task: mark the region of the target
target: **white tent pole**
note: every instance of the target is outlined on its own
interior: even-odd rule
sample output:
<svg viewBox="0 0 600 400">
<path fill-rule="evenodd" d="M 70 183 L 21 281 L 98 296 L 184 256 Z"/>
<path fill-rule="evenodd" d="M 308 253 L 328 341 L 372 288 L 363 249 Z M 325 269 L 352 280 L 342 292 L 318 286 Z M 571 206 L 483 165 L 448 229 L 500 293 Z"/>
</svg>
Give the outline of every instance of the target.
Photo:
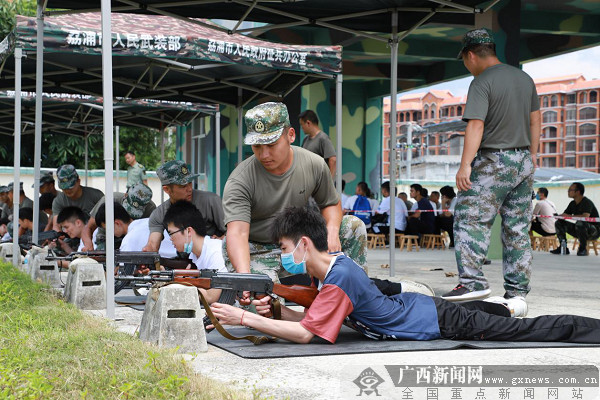
<svg viewBox="0 0 600 400">
<path fill-rule="evenodd" d="M 215 162 L 215 168 L 216 172 L 215 181 L 215 193 L 220 196 L 220 181 L 221 183 L 220 176 L 221 171 L 220 160 L 220 155 L 221 147 L 220 149 L 221 129 L 220 122 L 221 115 L 218 111 L 215 116 L 215 149 L 216 153 Z"/>
<path fill-rule="evenodd" d="M 238 106 L 237 110 L 238 124 L 238 147 L 237 145 L 238 154 L 237 158 L 238 166 L 242 162 L 243 156 L 242 158 L 243 126 L 243 118 L 242 95 L 242 89 L 238 87 Z"/>
<path fill-rule="evenodd" d="M 35 128 L 34 151 L 34 192 L 33 199 L 34 203 L 33 210 L 33 219 L 32 240 L 33 244 L 38 242 L 39 226 L 40 217 L 39 202 L 39 191 L 40 187 L 39 182 L 40 178 L 41 158 L 42 117 L 43 91 L 43 52 L 44 48 L 43 43 L 44 38 L 43 27 L 43 21 L 42 4 L 38 3 L 37 8 L 37 16 L 36 21 L 37 25 L 36 54 L 36 92 L 35 115 Z"/>
<path fill-rule="evenodd" d="M 412 162 L 412 142 L 413 138 L 412 137 L 413 127 L 412 123 L 409 123 L 407 131 L 407 145 L 408 143 L 407 151 L 407 155 L 406 160 L 407 164 L 406 168 L 407 178 L 409 180 L 411 179 L 412 171 L 411 172 Z"/>
<path fill-rule="evenodd" d="M 336 187 L 341 201 L 342 185 L 342 89 L 343 75 L 339 74 L 336 78 L 336 137 L 337 146 L 336 153 Z"/>
<path fill-rule="evenodd" d="M 162 124 L 161 125 L 161 164 L 162 166 L 165 162 L 165 130 Z M 164 192 L 162 189 L 162 185 L 161 187 L 161 205 L 164 201 Z"/>
<path fill-rule="evenodd" d="M 13 241 L 13 265 L 18 268 L 20 250 L 18 240 L 18 234 L 19 226 L 18 222 L 19 214 L 20 186 L 20 166 L 21 144 L 21 77 L 22 71 L 21 69 L 23 53 L 21 48 L 16 48 L 14 53 L 15 61 L 15 96 L 14 127 L 14 172 L 13 195 L 13 231 L 12 235 Z"/>
<path fill-rule="evenodd" d="M 119 192 L 119 182 L 120 168 L 119 164 L 120 157 L 119 159 L 120 154 L 119 150 L 119 140 L 120 128 L 119 126 L 115 126 L 115 159 L 116 181 L 116 192 Z"/>
<path fill-rule="evenodd" d="M 389 231 L 390 259 L 390 276 L 395 277 L 395 217 L 396 179 L 396 144 L 397 114 L 396 110 L 397 96 L 397 75 L 398 53 L 398 11 L 392 12 L 392 38 L 390 47 L 391 51 L 391 96 L 390 103 L 391 107 L 390 112 L 390 144 L 389 148 L 390 204 Z"/>
<path fill-rule="evenodd" d="M 84 177 L 85 186 L 88 186 L 88 175 L 89 175 L 88 171 L 89 151 L 89 136 L 87 132 L 87 125 L 86 127 L 86 131 L 84 135 L 85 153 L 84 164 L 85 162 L 85 179 Z"/>
<path fill-rule="evenodd" d="M 106 243 L 106 317 L 114 320 L 115 316 L 114 293 L 114 270 L 115 266 L 114 257 L 114 206 L 113 183 L 113 114 L 112 59 L 111 11 L 111 4 L 110 0 L 101 0 L 102 44 L 102 71 L 103 93 L 103 112 L 104 146 L 105 188 L 105 207 Z"/>
</svg>

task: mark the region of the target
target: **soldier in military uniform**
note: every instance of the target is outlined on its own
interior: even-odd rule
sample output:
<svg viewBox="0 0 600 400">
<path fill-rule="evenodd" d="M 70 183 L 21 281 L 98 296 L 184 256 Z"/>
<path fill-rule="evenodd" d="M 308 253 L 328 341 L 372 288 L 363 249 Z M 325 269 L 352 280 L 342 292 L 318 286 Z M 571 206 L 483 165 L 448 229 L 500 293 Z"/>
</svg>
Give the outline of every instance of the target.
<svg viewBox="0 0 600 400">
<path fill-rule="evenodd" d="M 13 184 L 14 183 L 10 182 L 7 188 L 7 207 L 6 211 L 9 213 L 6 217 L 11 221 L 13 217 L 13 203 L 14 199 Z M 23 182 L 20 182 L 19 199 L 19 208 L 33 208 L 33 201 L 25 195 L 23 188 Z M 48 222 L 48 217 L 44 212 L 39 213 L 40 223 L 45 226 Z"/>
<path fill-rule="evenodd" d="M 58 214 L 66 207 L 79 207 L 83 212 L 89 216 L 92 209 L 95 205 L 104 195 L 100 190 L 94 188 L 81 185 L 79 176 L 74 166 L 69 164 L 65 164 L 57 169 L 58 186 L 63 191 L 58 193 L 52 204 L 53 226 L 54 230 L 59 231 L 60 227 L 57 221 Z"/>
<path fill-rule="evenodd" d="M 530 290 L 531 248 L 528 232 L 531 219 L 531 197 L 536 156 L 538 149 L 540 133 L 539 101 L 533 79 L 519 69 L 502 63 L 496 57 L 494 39 L 486 29 L 477 29 L 468 32 L 463 39 L 463 47 L 459 55 L 467 68 L 475 77 L 470 86 L 463 120 L 467 121 L 464 147 L 460 167 L 456 176 L 458 192 L 454 223 L 455 251 L 459 274 L 459 285 L 442 297 L 449 301 L 469 300 L 487 297 L 491 291 L 481 268 L 488 250 L 491 228 L 496 215 L 500 213 L 502 221 L 503 265 L 505 297 L 490 300 L 502 302 L 507 299 L 518 298 L 525 302 L 524 298 Z"/>
<path fill-rule="evenodd" d="M 226 230 L 223 220 L 224 220 L 221 198 L 216 193 L 192 189 L 192 182 L 199 174 L 192 174 L 188 167 L 183 161 L 177 160 L 169 161 L 162 165 L 157 170 L 157 174 L 163 186 L 163 190 L 170 197 L 165 202 L 156 208 L 149 218 L 150 237 L 146 246 L 144 246 L 143 251 L 158 251 L 163 238 L 166 227 L 163 222 L 165 214 L 171 205 L 180 200 L 185 200 L 194 204 L 198 209 L 206 221 L 207 235 L 215 238 L 223 236 Z"/>
<path fill-rule="evenodd" d="M 115 192 L 113 194 L 114 202 L 121 204 L 133 220 L 143 218 L 148 218 L 156 208 L 155 204 L 152 200 L 152 191 L 149 187 L 142 183 L 138 183 L 128 189 L 127 193 Z M 94 207 L 90 212 L 90 217 L 82 233 L 82 240 L 84 244 L 83 250 L 87 251 L 95 249 L 100 250 L 105 250 L 106 233 L 104 228 L 97 226 L 96 215 L 99 209 L 106 202 L 104 197 L 98 201 Z M 98 229 L 95 240 L 93 240 L 93 234 L 97 227 Z M 119 244 L 118 239 L 114 248 L 118 248 L 117 244 Z"/>
<path fill-rule="evenodd" d="M 125 153 L 125 161 L 129 166 L 127 169 L 127 182 L 126 186 L 128 189 L 133 186 L 137 183 L 142 183 L 146 185 L 148 184 L 145 167 L 136 161 L 136 157 L 134 152 L 130 150 Z"/>
<path fill-rule="evenodd" d="M 52 194 L 55 197 L 59 194 L 55 186 L 55 181 L 53 175 L 53 173 L 49 171 L 40 175 L 39 187 L 39 191 L 40 195 L 48 193 Z M 34 186 L 32 184 L 32 189 Z"/>
<path fill-rule="evenodd" d="M 0 186 L 0 218 L 8 220 L 8 216 L 10 213 L 11 208 L 8 205 L 8 186 Z"/>
<path fill-rule="evenodd" d="M 255 107 L 246 113 L 245 120 L 248 132 L 244 141 L 246 145 L 251 145 L 254 155 L 239 164 L 229 177 L 224 189 L 223 204 L 227 228 L 225 261 L 239 273 L 266 273 L 277 283 L 284 272 L 281 267 L 277 243 L 271 243 L 270 226 L 277 213 L 290 206 L 306 206 L 312 195 L 327 223 L 328 235 L 328 251 L 333 252 L 343 251 L 364 268 L 366 264 L 366 229 L 361 220 L 354 216 L 343 216 L 339 197 L 334 187 L 329 168 L 321 157 L 300 147 L 292 146 L 296 133 L 290 125 L 287 108 L 283 103 L 268 102 Z"/>
</svg>

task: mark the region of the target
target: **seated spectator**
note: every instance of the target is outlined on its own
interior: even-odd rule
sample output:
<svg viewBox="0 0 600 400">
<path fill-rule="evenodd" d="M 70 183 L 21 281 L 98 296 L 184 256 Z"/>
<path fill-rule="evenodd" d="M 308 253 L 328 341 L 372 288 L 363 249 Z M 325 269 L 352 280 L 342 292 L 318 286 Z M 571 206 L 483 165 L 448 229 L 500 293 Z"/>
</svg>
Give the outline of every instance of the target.
<svg viewBox="0 0 600 400">
<path fill-rule="evenodd" d="M 377 229 L 382 233 L 389 234 L 390 226 L 390 185 L 388 180 L 381 185 L 381 191 L 383 198 L 375 214 L 388 214 L 386 225 L 382 226 L 377 226 Z M 404 233 L 406 226 L 406 219 L 408 215 L 406 207 L 403 201 L 396 197 L 395 200 L 395 233 Z"/>
<path fill-rule="evenodd" d="M 356 194 L 348 198 L 343 207 L 345 213 L 355 216 L 362 220 L 366 227 L 367 231 L 371 230 L 372 223 L 371 222 L 371 218 L 374 213 L 372 206 L 372 203 L 369 199 L 370 190 L 366 182 L 359 182 L 356 186 L 355 192 Z"/>
<path fill-rule="evenodd" d="M 430 202 L 432 202 L 435 207 L 436 212 L 436 216 L 441 214 L 440 192 L 436 191 L 432 191 L 429 197 Z"/>
<path fill-rule="evenodd" d="M 435 218 L 433 205 L 429 200 L 422 195 L 423 187 L 419 184 L 412 184 L 410 191 L 411 198 L 415 199 L 416 203 L 414 204 L 412 209 L 413 213 L 408 216 L 406 233 L 412 235 L 432 234 L 436 231 L 435 224 Z"/>
<path fill-rule="evenodd" d="M 578 256 L 588 256 L 587 245 L 587 241 L 597 239 L 600 235 L 600 222 L 590 222 L 579 220 L 558 219 L 555 223 L 556 235 L 561 243 L 566 242 L 566 234 L 568 233 L 578 239 L 579 243 Z M 569 204 L 565 211 L 561 216 L 566 217 L 593 218 L 598 218 L 599 214 L 595 206 L 591 200 L 584 196 L 585 188 L 583 184 L 576 182 L 568 188 L 568 197 L 573 199 Z M 561 248 L 560 247 L 550 252 L 554 254 L 561 254 Z M 569 249 L 567 248 L 567 254 L 569 254 Z"/>
<path fill-rule="evenodd" d="M 11 237 L 10 233 L 8 229 L 9 220 L 6 218 L 0 218 L 0 240 L 4 242 L 5 241 L 7 241 L 11 239 Z"/>
<path fill-rule="evenodd" d="M 342 179 L 342 185 L 341 198 L 341 202 L 342 206 L 344 205 L 350 196 L 344 193 L 346 184 L 346 181 Z"/>
<path fill-rule="evenodd" d="M 454 216 L 454 210 L 456 203 L 456 194 L 451 186 L 443 186 L 440 190 L 442 200 L 441 203 L 441 210 L 436 218 L 437 228 L 447 232 L 450 239 L 449 247 L 454 248 L 454 236 L 453 232 Z"/>
<path fill-rule="evenodd" d="M 207 235 L 205 220 L 198 209 L 191 203 L 184 200 L 173 203 L 164 216 L 164 222 L 167 226 L 167 231 L 170 238 L 177 251 L 188 253 L 191 260 L 198 270 L 205 269 L 215 269 L 221 272 L 227 272 L 223 256 L 222 247 L 222 240 L 218 239 L 214 239 Z M 200 289 L 209 304 L 218 300 L 221 293 L 221 289 L 210 289 L 206 290 Z"/>
<path fill-rule="evenodd" d="M 533 214 L 534 215 L 531 226 L 531 231 L 535 232 L 543 236 L 551 236 L 556 233 L 555 226 L 556 219 L 549 217 L 536 217 L 536 215 L 549 216 L 557 214 L 556 206 L 548 199 L 548 192 L 547 188 L 542 187 L 537 190 L 536 198 L 538 201 L 534 207 Z"/>
<path fill-rule="evenodd" d="M 437 208 L 438 210 L 438 207 L 436 203 L 430 199 L 428 191 L 428 189 L 424 188 L 421 189 L 421 194 L 423 198 L 427 199 L 430 203 L 432 207 L 433 211 L 433 215 L 436 216 L 438 215 Z M 417 207 L 417 206 L 413 204 L 413 207 L 416 211 Z"/>
<path fill-rule="evenodd" d="M 404 202 L 407 209 L 407 210 L 411 210 L 413 206 L 413 202 L 409 200 L 407 194 L 404 192 L 400 192 L 397 197 L 399 198 Z"/>
</svg>

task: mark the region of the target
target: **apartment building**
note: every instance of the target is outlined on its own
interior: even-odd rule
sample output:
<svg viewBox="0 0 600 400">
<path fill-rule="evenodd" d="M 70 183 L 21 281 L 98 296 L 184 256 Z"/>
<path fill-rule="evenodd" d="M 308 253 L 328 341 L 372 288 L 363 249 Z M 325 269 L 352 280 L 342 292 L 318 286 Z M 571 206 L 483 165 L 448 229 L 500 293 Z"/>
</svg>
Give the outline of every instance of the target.
<svg viewBox="0 0 600 400">
<path fill-rule="evenodd" d="M 538 166 L 543 167 L 568 167 L 582 169 L 593 172 L 600 172 L 599 98 L 600 86 L 600 79 L 588 80 L 581 74 L 535 80 L 540 101 L 542 116 L 542 133 Z M 421 127 L 446 122 L 460 120 L 466 104 L 466 96 L 458 97 L 445 90 L 430 90 L 432 91 L 401 96 L 397 105 L 397 116 L 396 121 L 397 131 L 398 161 L 406 160 L 407 152 L 412 150 L 412 159 L 416 162 L 426 156 L 461 156 L 464 132 L 451 131 L 430 134 L 419 132 L 417 125 Z M 390 106 L 389 99 L 384 99 L 384 110 L 382 164 L 384 177 L 389 177 L 389 146 Z M 412 144 L 407 143 L 408 128 L 412 124 Z"/>
</svg>

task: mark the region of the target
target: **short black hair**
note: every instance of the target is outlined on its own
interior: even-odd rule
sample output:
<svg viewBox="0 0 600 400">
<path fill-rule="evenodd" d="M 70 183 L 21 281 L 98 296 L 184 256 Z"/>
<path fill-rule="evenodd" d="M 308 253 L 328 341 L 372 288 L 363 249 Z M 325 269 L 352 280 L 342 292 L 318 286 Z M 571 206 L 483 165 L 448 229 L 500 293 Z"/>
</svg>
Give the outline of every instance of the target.
<svg viewBox="0 0 600 400">
<path fill-rule="evenodd" d="M 52 209 L 52 204 L 56 196 L 52 193 L 45 193 L 40 196 L 40 202 L 39 204 L 40 210 Z"/>
<path fill-rule="evenodd" d="M 386 181 L 381 184 L 381 188 L 382 190 L 386 190 L 389 194 L 390 190 L 390 182 L 388 181 Z"/>
<path fill-rule="evenodd" d="M 345 190 L 346 182 L 343 178 L 342 180 L 342 191 L 343 191 Z"/>
<path fill-rule="evenodd" d="M 1 218 L 0 221 L 0 225 L 6 225 L 10 222 L 8 218 Z"/>
<path fill-rule="evenodd" d="M 441 193 L 437 191 L 433 191 L 432 190 L 431 195 L 436 194 L 439 196 L 440 194 Z"/>
<path fill-rule="evenodd" d="M 461 53 L 463 55 L 470 51 L 479 57 L 484 58 L 490 56 L 496 56 L 496 45 L 493 43 L 484 43 L 480 44 L 475 44 L 465 47 Z"/>
<path fill-rule="evenodd" d="M 578 191 L 583 195 L 585 191 L 585 188 L 583 184 L 579 182 L 573 182 L 575 183 L 571 184 L 575 186 L 577 191 Z"/>
<path fill-rule="evenodd" d="M 131 223 L 132 219 L 123 206 L 119 202 L 114 202 L 114 220 L 119 220 L 125 223 Z M 106 208 L 104 203 L 98 209 L 95 216 L 95 219 L 97 226 L 101 226 L 106 223 Z"/>
<path fill-rule="evenodd" d="M 73 206 L 69 206 L 64 208 L 57 216 L 57 223 L 60 224 L 63 222 L 68 221 L 73 222 L 78 219 L 82 221 L 83 223 L 87 223 L 89 217 L 81 208 Z"/>
<path fill-rule="evenodd" d="M 427 198 L 429 194 L 428 189 L 424 188 L 421 188 L 420 192 L 422 197 L 423 197 Z"/>
<path fill-rule="evenodd" d="M 301 119 L 305 121 L 309 121 L 314 124 L 318 126 L 319 120 L 317 114 L 312 110 L 305 110 L 299 114 L 299 119 Z"/>
<path fill-rule="evenodd" d="M 370 191 L 367 183 L 363 181 L 362 181 L 357 184 L 357 185 L 365 195 L 366 197 L 370 197 L 369 196 Z"/>
<path fill-rule="evenodd" d="M 413 183 L 415 184 L 411 184 L 410 187 L 416 191 L 420 193 L 421 193 L 423 187 L 419 184 L 417 183 Z"/>
<path fill-rule="evenodd" d="M 134 151 L 130 150 L 128 150 L 125 152 L 125 156 L 127 154 L 131 154 L 132 156 L 136 156 L 135 155 Z"/>
<path fill-rule="evenodd" d="M 190 227 L 200 236 L 205 236 L 207 233 L 206 222 L 202 214 L 194 204 L 185 200 L 180 200 L 171 205 L 165 215 L 163 221 L 163 225 L 166 227 L 170 222 L 179 229 L 183 229 Z"/>
<path fill-rule="evenodd" d="M 326 221 L 321 214 L 306 207 L 289 207 L 277 214 L 271 226 L 271 238 L 274 243 L 280 243 L 281 239 L 286 238 L 291 240 L 297 244 L 302 236 L 306 236 L 310 238 L 318 251 L 323 252 L 328 250 Z"/>
<path fill-rule="evenodd" d="M 548 188 L 542 187 L 540 187 L 539 189 L 538 187 L 538 191 L 542 193 L 545 197 L 548 197 L 548 193 L 549 193 L 547 189 Z"/>
<path fill-rule="evenodd" d="M 446 197 L 450 199 L 452 199 L 457 196 L 452 187 L 447 185 L 447 186 L 442 187 L 440 190 L 441 195 Z"/>
<path fill-rule="evenodd" d="M 19 208 L 19 219 L 33 221 L 33 209 L 30 207 Z"/>
</svg>

